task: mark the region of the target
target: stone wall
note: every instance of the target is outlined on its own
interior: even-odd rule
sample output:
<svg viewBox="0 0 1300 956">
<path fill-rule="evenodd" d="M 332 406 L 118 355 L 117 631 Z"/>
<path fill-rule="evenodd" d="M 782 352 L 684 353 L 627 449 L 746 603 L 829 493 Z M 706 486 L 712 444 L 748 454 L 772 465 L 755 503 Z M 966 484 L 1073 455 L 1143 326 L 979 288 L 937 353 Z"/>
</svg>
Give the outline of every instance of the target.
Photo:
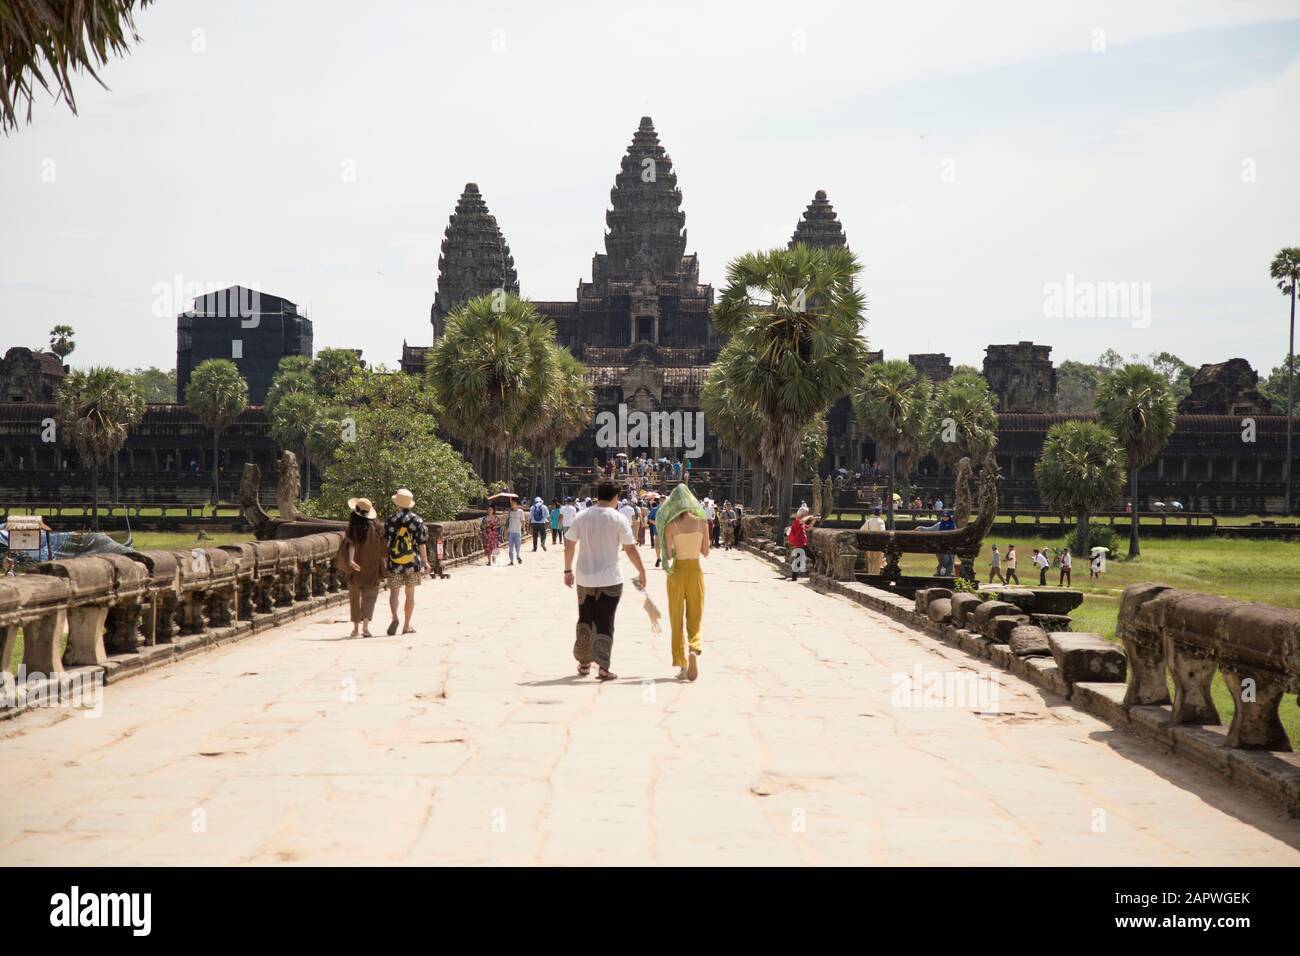
<svg viewBox="0 0 1300 956">
<path fill-rule="evenodd" d="M 1050 357 L 1051 347 L 1021 340 L 1018 344 L 987 345 L 983 368 L 983 373 L 994 395 L 998 412 L 1051 412 L 1055 410 L 1057 381 Z"/>
</svg>

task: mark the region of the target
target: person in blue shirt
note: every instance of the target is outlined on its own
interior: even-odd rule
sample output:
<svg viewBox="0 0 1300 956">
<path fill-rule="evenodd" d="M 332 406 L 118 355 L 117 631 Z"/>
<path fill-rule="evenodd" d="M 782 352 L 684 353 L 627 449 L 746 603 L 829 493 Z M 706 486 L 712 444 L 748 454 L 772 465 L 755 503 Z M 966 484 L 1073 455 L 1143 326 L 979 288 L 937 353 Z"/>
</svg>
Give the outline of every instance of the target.
<svg viewBox="0 0 1300 956">
<path fill-rule="evenodd" d="M 657 495 L 652 500 L 652 506 L 648 512 L 648 516 L 650 535 L 650 544 L 656 553 L 656 559 L 655 566 L 660 567 L 660 561 L 656 542 L 657 536 L 656 521 L 660 504 Z"/>
<path fill-rule="evenodd" d="M 939 555 L 938 567 L 936 572 L 937 576 L 954 576 L 955 553 L 944 553 Z M 956 524 L 951 511 L 944 510 L 942 514 L 940 520 L 935 524 L 922 529 L 928 531 L 947 531 L 956 529 Z"/>
</svg>

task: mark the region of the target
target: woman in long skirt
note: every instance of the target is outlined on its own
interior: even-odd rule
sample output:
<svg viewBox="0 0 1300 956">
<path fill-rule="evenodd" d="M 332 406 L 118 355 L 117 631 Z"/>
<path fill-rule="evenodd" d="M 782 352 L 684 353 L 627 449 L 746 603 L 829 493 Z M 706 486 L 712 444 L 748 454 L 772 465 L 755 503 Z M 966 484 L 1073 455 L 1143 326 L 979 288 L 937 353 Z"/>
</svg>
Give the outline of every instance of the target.
<svg viewBox="0 0 1300 956">
<path fill-rule="evenodd" d="M 369 625 L 373 615 L 378 593 L 383 580 L 387 554 L 385 529 L 370 500 L 365 498 L 353 498 L 348 501 L 350 512 L 346 535 L 348 570 L 347 579 L 352 627 L 351 637 L 371 637 Z"/>
<path fill-rule="evenodd" d="M 487 514 L 481 521 L 480 531 L 484 550 L 486 557 L 486 564 L 491 565 L 495 564 L 495 558 L 499 545 L 499 527 L 494 505 L 489 505 Z"/>
</svg>

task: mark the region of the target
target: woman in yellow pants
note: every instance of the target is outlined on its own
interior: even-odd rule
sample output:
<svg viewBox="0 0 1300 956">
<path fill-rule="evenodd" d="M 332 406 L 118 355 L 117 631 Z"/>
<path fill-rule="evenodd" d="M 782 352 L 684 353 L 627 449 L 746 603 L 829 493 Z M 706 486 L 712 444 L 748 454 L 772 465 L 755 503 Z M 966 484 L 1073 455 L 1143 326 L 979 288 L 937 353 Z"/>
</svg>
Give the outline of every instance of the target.
<svg viewBox="0 0 1300 956">
<path fill-rule="evenodd" d="M 672 664 L 679 668 L 678 679 L 694 681 L 698 676 L 698 657 L 701 652 L 701 629 L 704 595 L 704 585 L 700 562 L 709 552 L 709 525 L 704 509 L 685 484 L 679 484 L 659 508 L 656 518 L 657 535 L 662 565 L 667 573 L 668 610 L 671 626 Z"/>
</svg>

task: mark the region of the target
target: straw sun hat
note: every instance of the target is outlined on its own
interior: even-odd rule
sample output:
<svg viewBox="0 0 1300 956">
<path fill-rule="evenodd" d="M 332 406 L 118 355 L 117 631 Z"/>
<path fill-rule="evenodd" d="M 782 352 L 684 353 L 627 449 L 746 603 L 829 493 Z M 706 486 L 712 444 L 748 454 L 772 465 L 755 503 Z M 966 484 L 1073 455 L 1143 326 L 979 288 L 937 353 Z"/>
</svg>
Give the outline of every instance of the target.
<svg viewBox="0 0 1300 956">
<path fill-rule="evenodd" d="M 367 519 L 374 519 L 378 517 L 376 512 L 370 499 L 362 497 L 350 498 L 347 503 L 350 510 Z"/>
<path fill-rule="evenodd" d="M 408 509 L 414 507 L 414 499 L 412 494 L 409 489 L 401 488 L 390 498 L 399 508 Z"/>
</svg>

